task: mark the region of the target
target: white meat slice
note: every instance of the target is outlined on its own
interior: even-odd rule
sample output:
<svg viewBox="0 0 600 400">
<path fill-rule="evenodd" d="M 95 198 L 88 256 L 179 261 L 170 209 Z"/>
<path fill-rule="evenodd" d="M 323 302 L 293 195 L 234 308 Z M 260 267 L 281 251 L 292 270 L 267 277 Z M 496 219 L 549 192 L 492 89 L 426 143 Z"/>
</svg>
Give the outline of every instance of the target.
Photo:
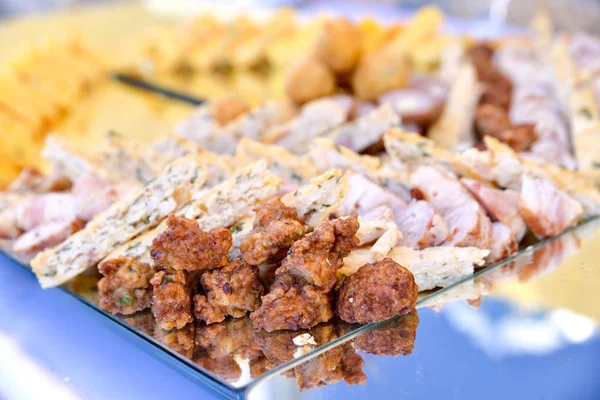
<svg viewBox="0 0 600 400">
<path fill-rule="evenodd" d="M 425 201 L 420 200 L 411 202 L 406 208 L 399 210 L 396 214 L 396 221 L 403 236 L 400 243 L 404 246 L 414 248 L 421 248 L 438 246 L 446 240 L 448 233 L 448 228 L 445 221 L 437 211 L 432 208 L 430 204 Z"/>
<path fill-rule="evenodd" d="M 512 234 L 515 238 L 517 242 L 521 241 L 526 232 L 527 228 L 525 221 L 519 212 L 519 204 L 520 198 L 518 193 L 509 189 L 503 190 L 488 186 L 478 181 L 472 179 L 462 178 L 461 182 L 488 212 L 491 216 L 493 220 L 499 221 L 509 227 Z"/>
<path fill-rule="evenodd" d="M 549 237 L 553 236 L 574 225 L 579 221 L 583 214 L 583 208 L 579 202 L 571 197 L 566 193 L 557 188 L 555 184 L 549 179 L 543 176 L 537 176 L 527 173 L 522 176 L 521 199 L 519 209 L 527 224 L 536 235 L 541 238 Z"/>
<path fill-rule="evenodd" d="M 494 263 L 503 259 L 513 254 L 518 251 L 518 243 L 512 234 L 510 229 L 504 224 L 500 222 L 494 222 L 492 225 L 492 235 L 490 253 L 487 259 L 487 263 Z"/>
<path fill-rule="evenodd" d="M 492 230 L 491 222 L 482 208 L 455 176 L 431 166 L 424 166 L 417 169 L 411 176 L 411 182 L 413 186 L 440 214 L 445 220 L 448 227 L 449 235 L 445 244 L 461 247 L 475 246 L 484 249 L 489 248 Z"/>
<path fill-rule="evenodd" d="M 406 202 L 396 195 L 388 191 L 372 181 L 360 174 L 350 170 L 345 173 L 348 177 L 349 193 L 339 211 L 341 215 L 349 215 L 355 212 L 360 216 L 380 206 L 385 205 L 389 207 L 396 213 L 407 206 Z"/>
<path fill-rule="evenodd" d="M 356 152 L 360 152 L 375 144 L 380 141 L 387 130 L 400 124 L 400 119 L 391 106 L 386 104 L 379 107 L 367 114 L 353 121 L 342 125 L 334 129 L 325 135 L 337 144 L 344 146 Z"/>
<path fill-rule="evenodd" d="M 359 245 L 361 246 L 365 244 L 371 243 L 380 238 L 385 232 L 394 227 L 397 229 L 394 212 L 387 205 L 383 205 L 371 210 L 359 217 L 359 222 L 360 224 L 359 229 L 356 235 L 359 239 Z"/>
<path fill-rule="evenodd" d="M 336 101 L 328 98 L 324 98 L 310 102 L 303 106 L 298 116 L 286 123 L 269 129 L 262 140 L 267 143 L 273 143 L 295 152 L 300 153 L 308 149 L 308 145 L 312 139 L 323 135 L 335 127 L 345 123 L 348 117 L 348 110 L 343 107 Z"/>
</svg>

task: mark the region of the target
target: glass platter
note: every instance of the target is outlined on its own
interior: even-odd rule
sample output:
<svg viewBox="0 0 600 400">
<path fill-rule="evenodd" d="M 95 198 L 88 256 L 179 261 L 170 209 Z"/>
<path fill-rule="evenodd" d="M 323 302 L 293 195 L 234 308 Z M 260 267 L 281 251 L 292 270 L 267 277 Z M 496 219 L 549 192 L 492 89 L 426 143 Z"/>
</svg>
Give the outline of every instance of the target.
<svg viewBox="0 0 600 400">
<path fill-rule="evenodd" d="M 148 350 L 192 379 L 196 380 L 219 396 L 225 398 L 242 398 L 267 379 L 283 374 L 289 378 L 295 378 L 301 390 L 333 383 L 343 379 L 348 383 L 359 383 L 364 362 L 360 354 L 391 355 L 409 355 L 412 351 L 419 321 L 417 312 L 377 323 L 364 325 L 349 324 L 333 320 L 308 330 L 269 332 L 254 329 L 248 318 L 226 320 L 221 323 L 204 326 L 191 324 L 180 330 L 164 331 L 154 327 L 153 315 L 148 310 L 121 317 L 107 313 L 98 306 L 96 287 L 98 275 L 89 273 L 60 288 L 92 309 L 136 335 Z M 505 260 L 477 270 L 475 274 L 440 290 L 422 293 L 417 303 L 417 309 L 425 307 L 439 309 L 445 304 L 459 300 L 466 300 L 474 306 L 498 284 L 514 280 L 529 282 L 559 268 L 567 258 L 578 252 L 588 238 L 600 228 L 600 218 L 593 218 L 554 237 L 541 241 L 523 249 Z M 297 337 L 308 333 L 313 339 L 312 343 L 301 343 Z M 18 263 L 27 269 L 25 263 Z"/>
</svg>

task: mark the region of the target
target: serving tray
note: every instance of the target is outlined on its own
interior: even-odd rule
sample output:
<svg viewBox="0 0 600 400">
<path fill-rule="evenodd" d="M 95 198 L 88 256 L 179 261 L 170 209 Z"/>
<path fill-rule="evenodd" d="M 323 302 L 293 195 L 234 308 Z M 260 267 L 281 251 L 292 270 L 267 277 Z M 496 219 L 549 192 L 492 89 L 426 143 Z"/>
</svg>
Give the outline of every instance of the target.
<svg viewBox="0 0 600 400">
<path fill-rule="evenodd" d="M 244 398 L 255 388 L 270 378 L 282 374 L 289 377 L 300 376 L 298 383 L 304 389 L 311 388 L 311 376 L 306 376 L 306 365 L 319 362 L 339 346 L 354 344 L 359 336 L 371 334 L 379 330 L 380 334 L 395 335 L 394 331 L 411 331 L 413 344 L 417 322 L 406 317 L 395 317 L 389 320 L 365 325 L 349 324 L 339 321 L 321 324 L 311 330 L 268 332 L 261 330 L 254 330 L 249 319 L 228 319 L 222 323 L 205 326 L 191 324 L 180 330 L 165 331 L 155 328 L 152 313 L 148 310 L 129 316 L 115 316 L 101 309 L 98 304 L 96 286 L 99 276 L 94 270 L 59 288 L 118 325 L 136 335 L 144 348 L 192 379 L 196 380 L 220 397 L 229 399 Z M 502 261 L 480 269 L 474 274 L 448 287 L 434 291 L 422 293 L 417 303 L 417 308 L 429 307 L 437 309 L 450 302 L 463 300 L 476 301 L 491 291 L 497 282 L 510 280 L 529 281 L 559 268 L 567 258 L 578 252 L 581 246 L 585 245 L 586 239 L 600 228 L 600 218 L 593 218 L 565 231 L 559 235 L 539 242 L 523 249 Z M 317 338 L 313 345 L 305 342 L 306 337 Z M 301 364 L 303 373 L 294 373 Z M 23 267 L 29 269 L 26 264 L 15 259 Z M 409 341 L 404 346 L 411 350 Z"/>
</svg>

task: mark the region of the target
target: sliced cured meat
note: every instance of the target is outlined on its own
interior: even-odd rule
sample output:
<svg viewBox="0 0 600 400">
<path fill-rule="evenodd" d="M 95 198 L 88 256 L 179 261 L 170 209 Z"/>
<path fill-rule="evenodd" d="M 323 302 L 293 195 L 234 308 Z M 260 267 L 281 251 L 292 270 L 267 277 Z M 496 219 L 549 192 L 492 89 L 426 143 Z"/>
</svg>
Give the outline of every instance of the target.
<svg viewBox="0 0 600 400">
<path fill-rule="evenodd" d="M 503 190 L 485 185 L 478 181 L 472 179 L 462 178 L 461 182 L 488 212 L 493 220 L 501 222 L 509 228 L 512 235 L 516 238 L 517 242 L 520 242 L 526 232 L 527 228 L 525 221 L 519 212 L 519 202 L 520 198 L 517 192 L 510 190 Z"/>
<path fill-rule="evenodd" d="M 15 242 L 13 246 L 13 251 L 20 257 L 26 259 L 30 259 L 39 252 L 47 248 L 57 245 L 62 242 L 68 237 L 81 229 L 85 226 L 85 222 L 79 218 L 75 217 L 71 219 L 47 222 L 32 229 L 20 236 Z"/>
<path fill-rule="evenodd" d="M 527 173 L 522 176 L 521 198 L 519 209 L 527 224 L 538 237 L 543 238 L 554 236 L 577 223 L 583 214 L 583 208 L 581 204 L 566 193 L 558 189 L 554 183 L 548 178 L 541 176 L 537 176 Z"/>
<path fill-rule="evenodd" d="M 42 194 L 24 199 L 17 207 L 15 211 L 17 226 L 23 231 L 28 231 L 38 226 L 49 222 L 70 220 L 77 216 L 77 201 L 75 195 L 68 193 L 49 193 L 47 194 Z"/>
<path fill-rule="evenodd" d="M 91 176 L 86 176 L 80 178 L 74 183 L 72 193 L 75 198 L 76 215 L 85 221 L 90 221 L 94 217 L 110 207 L 113 203 L 122 198 L 130 191 L 134 189 L 133 185 L 124 184 L 110 185 L 98 178 Z"/>
<path fill-rule="evenodd" d="M 416 192 L 433 206 L 445 220 L 448 227 L 449 235 L 444 244 L 460 247 L 472 246 L 484 249 L 489 248 L 490 244 L 492 229 L 490 220 L 480 205 L 461 184 L 459 180 L 452 174 L 442 171 L 435 167 L 429 166 L 421 166 L 411 176 L 411 183 Z"/>
</svg>

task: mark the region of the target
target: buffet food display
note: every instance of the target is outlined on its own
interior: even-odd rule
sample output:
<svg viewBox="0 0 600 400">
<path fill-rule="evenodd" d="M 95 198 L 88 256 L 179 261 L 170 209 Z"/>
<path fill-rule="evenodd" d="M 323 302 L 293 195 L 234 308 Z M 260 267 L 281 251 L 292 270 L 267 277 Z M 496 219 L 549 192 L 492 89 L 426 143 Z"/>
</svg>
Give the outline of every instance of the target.
<svg viewBox="0 0 600 400">
<path fill-rule="evenodd" d="M 553 33 L 541 18 L 536 33 L 486 42 L 442 33 L 443 14 L 429 6 L 404 25 L 384 26 L 368 20 L 357 23 L 341 18 L 326 18 L 299 27 L 289 11 L 272 18 L 262 29 L 243 19 L 223 25 L 202 16 L 177 33 L 186 41 L 165 36 L 149 41 L 125 68 L 147 78 L 159 70 L 185 70 L 282 67 L 286 97 L 254 105 L 230 97 L 207 102 L 147 147 L 111 130 L 102 148 L 81 150 L 56 134 L 47 137 L 41 155 L 49 167 L 44 171 L 26 165 L 0 196 L 0 236 L 7 252 L 30 264 L 42 287 L 50 288 L 92 277 L 99 307 L 146 332 L 149 325 L 155 338 L 229 381 L 240 376 L 239 358 L 246 359 L 255 375 L 302 356 L 303 346 L 312 351 L 354 330 L 349 326 L 392 320 L 376 329 L 409 331 L 401 337 L 415 340 L 418 297 L 465 282 L 458 297 L 476 303 L 486 291 L 485 281 L 469 279 L 480 269 L 500 262 L 520 271 L 527 265 L 547 265 L 562 260 L 563 251 L 516 266 L 505 260 L 539 242 L 553 239 L 599 215 L 600 193 L 596 185 L 600 156 L 599 80 L 600 40 L 580 33 Z M 292 370 L 302 390 L 343 379 L 350 384 L 365 382 L 356 348 L 375 354 L 408 354 L 412 345 L 381 338 L 375 329 Z M 39 114 L 40 121 L 55 118 L 58 102 Z M 23 118 L 0 100 L 0 115 Z M 84 82 L 92 82 L 104 70 L 97 66 Z M 284 51 L 294 41 L 302 53 Z M 45 86 L 44 82 L 25 80 L 23 84 Z"/>
</svg>

